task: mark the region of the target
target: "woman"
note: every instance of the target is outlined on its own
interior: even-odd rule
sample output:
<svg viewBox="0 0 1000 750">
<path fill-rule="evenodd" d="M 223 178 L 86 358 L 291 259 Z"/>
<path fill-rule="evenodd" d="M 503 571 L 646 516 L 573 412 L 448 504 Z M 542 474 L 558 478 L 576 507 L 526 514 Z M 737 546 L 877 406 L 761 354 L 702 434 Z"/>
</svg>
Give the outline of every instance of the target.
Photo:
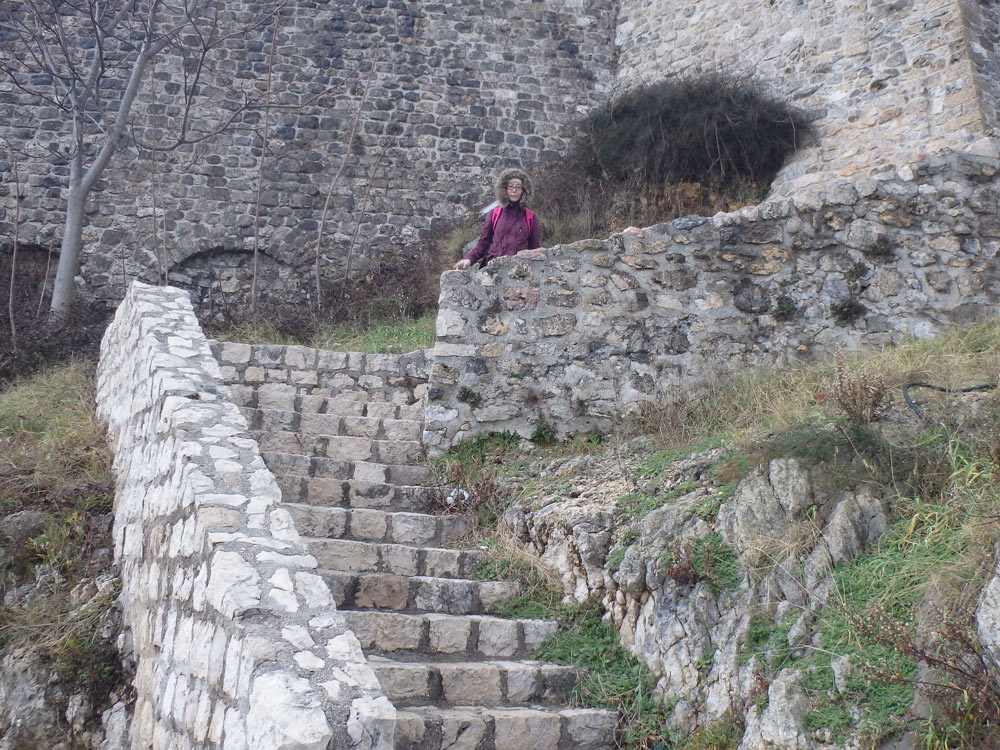
<svg viewBox="0 0 1000 750">
<path fill-rule="evenodd" d="M 485 257 L 484 265 L 497 257 L 514 255 L 521 251 L 540 247 L 540 233 L 538 223 L 533 213 L 524 207 L 531 191 L 530 181 L 525 173 L 518 169 L 506 169 L 498 176 L 495 187 L 498 206 L 487 214 L 480 237 L 475 247 L 453 266 L 454 270 L 464 270 Z"/>
</svg>

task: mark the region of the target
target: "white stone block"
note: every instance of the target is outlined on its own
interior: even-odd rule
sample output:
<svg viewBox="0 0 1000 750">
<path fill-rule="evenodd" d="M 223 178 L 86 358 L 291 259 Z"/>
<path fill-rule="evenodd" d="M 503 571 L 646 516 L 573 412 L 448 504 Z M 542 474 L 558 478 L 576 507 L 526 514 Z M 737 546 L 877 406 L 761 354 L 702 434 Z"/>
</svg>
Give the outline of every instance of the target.
<svg viewBox="0 0 1000 750">
<path fill-rule="evenodd" d="M 230 708 L 226 711 L 224 727 L 224 743 L 221 750 L 248 750 L 247 737 L 244 719 L 237 709 Z M 263 746 L 253 743 L 250 745 L 255 750 Z"/>
<path fill-rule="evenodd" d="M 293 593 L 277 589 L 272 589 L 267 596 L 268 600 L 284 612 L 291 614 L 298 612 L 299 606 L 298 602 Z"/>
<path fill-rule="evenodd" d="M 206 591 L 206 598 L 209 603 L 225 616 L 231 618 L 238 612 L 260 604 L 261 597 L 259 572 L 235 552 L 221 551 L 214 555 L 211 564 L 211 571 Z"/>
<path fill-rule="evenodd" d="M 293 657 L 297 665 L 301 668 L 308 671 L 317 671 L 322 669 L 326 666 L 324 660 L 318 657 L 310 651 L 303 650 L 295 653 Z"/>
<path fill-rule="evenodd" d="M 300 572 L 295 574 L 295 590 L 302 599 L 305 606 L 311 608 L 322 608 L 335 606 L 332 595 L 326 582 L 320 576 L 310 573 Z"/>
<path fill-rule="evenodd" d="M 329 657 L 342 661 L 349 662 L 365 662 L 365 658 L 359 641 L 353 632 L 348 631 L 337 636 L 331 639 L 327 642 L 326 651 Z"/>
<path fill-rule="evenodd" d="M 258 562 L 269 563 L 275 563 L 292 567 L 314 569 L 318 567 L 316 559 L 310 555 L 285 555 L 274 552 L 265 551 L 257 554 L 256 558 Z"/>
<path fill-rule="evenodd" d="M 270 672 L 256 676 L 251 687 L 247 720 L 247 731 L 250 745 L 255 748 L 267 748 L 275 750 L 325 750 L 334 736 L 322 707 L 322 701 L 308 680 L 286 672 Z"/>
<path fill-rule="evenodd" d="M 307 649 L 315 646 L 315 641 L 310 634 L 306 627 L 295 625 L 283 627 L 281 633 L 283 638 L 293 646 L 300 649 Z"/>
<path fill-rule="evenodd" d="M 392 750 L 394 743 L 394 729 L 396 722 L 396 709 L 386 697 L 382 696 L 375 697 L 365 696 L 352 701 L 350 714 L 347 725 L 347 732 L 356 750 Z"/>
</svg>

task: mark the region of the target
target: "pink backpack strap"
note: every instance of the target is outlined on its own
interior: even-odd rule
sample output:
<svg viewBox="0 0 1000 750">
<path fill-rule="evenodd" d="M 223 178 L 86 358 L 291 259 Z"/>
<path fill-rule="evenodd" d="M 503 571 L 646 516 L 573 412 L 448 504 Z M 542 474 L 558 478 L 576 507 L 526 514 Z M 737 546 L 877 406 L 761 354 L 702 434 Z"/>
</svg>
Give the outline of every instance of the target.
<svg viewBox="0 0 1000 750">
<path fill-rule="evenodd" d="M 526 219 L 529 236 L 531 234 L 532 226 L 535 217 L 532 211 L 526 209 Z"/>
<path fill-rule="evenodd" d="M 501 206 L 497 206 L 493 211 L 491 216 L 492 228 L 494 232 L 498 222 L 501 214 L 502 208 Z"/>
</svg>

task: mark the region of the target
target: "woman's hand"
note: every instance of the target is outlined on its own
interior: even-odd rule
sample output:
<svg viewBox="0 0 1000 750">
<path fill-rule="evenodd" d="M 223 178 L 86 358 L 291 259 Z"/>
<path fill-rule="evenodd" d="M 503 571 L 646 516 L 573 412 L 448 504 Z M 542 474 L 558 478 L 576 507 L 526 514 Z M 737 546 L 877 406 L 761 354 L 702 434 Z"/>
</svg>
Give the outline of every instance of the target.
<svg viewBox="0 0 1000 750">
<path fill-rule="evenodd" d="M 464 270 L 468 269 L 471 265 L 471 261 L 467 259 L 463 258 L 456 263 L 453 267 L 453 270 Z"/>
</svg>

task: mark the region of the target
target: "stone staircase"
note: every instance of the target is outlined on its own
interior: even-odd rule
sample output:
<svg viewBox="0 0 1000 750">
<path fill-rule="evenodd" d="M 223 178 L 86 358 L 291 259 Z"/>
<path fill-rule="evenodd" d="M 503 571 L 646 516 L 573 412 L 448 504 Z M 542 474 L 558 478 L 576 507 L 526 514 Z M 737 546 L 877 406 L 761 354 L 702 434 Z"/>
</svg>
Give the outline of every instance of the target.
<svg viewBox="0 0 1000 750">
<path fill-rule="evenodd" d="M 361 389 L 311 396 L 307 387 L 269 385 L 233 390 L 268 466 L 277 477 L 285 502 L 344 615 L 360 641 L 386 695 L 397 708 L 396 749 L 405 750 L 603 750 L 615 747 L 616 714 L 612 711 L 566 707 L 577 673 L 575 668 L 546 664 L 529 657 L 556 625 L 547 621 L 502 619 L 484 614 L 492 603 L 518 593 L 519 583 L 473 579 L 482 552 L 457 548 L 472 523 L 464 516 L 427 514 L 437 496 L 421 443 L 424 411 L 411 392 L 379 392 L 379 397 L 397 400 L 373 401 Z"/>
</svg>

